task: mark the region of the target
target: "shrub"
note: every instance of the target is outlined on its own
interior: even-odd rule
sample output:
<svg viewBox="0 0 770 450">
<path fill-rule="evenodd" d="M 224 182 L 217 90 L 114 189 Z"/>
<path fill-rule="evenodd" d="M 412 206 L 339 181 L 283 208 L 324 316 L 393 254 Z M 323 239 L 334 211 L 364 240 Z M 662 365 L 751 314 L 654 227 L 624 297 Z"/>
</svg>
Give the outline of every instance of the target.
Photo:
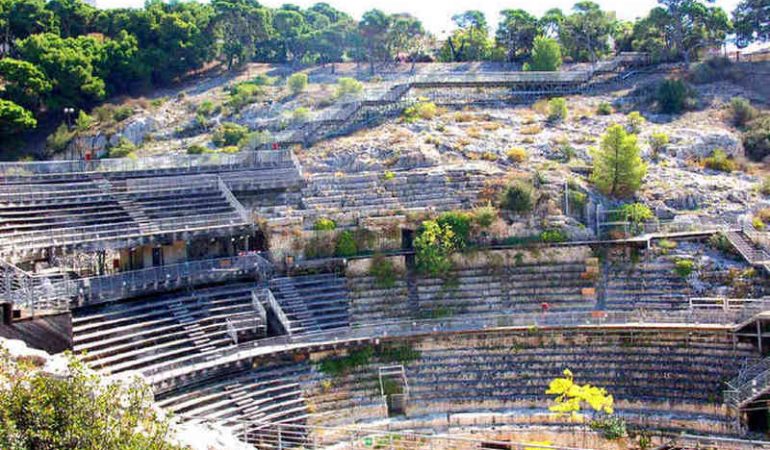
<svg viewBox="0 0 770 450">
<path fill-rule="evenodd" d="M 485 229 L 490 227 L 498 217 L 498 212 L 492 205 L 488 205 L 475 208 L 472 213 L 473 221 L 479 228 Z"/>
<path fill-rule="evenodd" d="M 759 188 L 760 193 L 761 193 L 766 196 L 770 196 L 770 176 L 768 176 L 763 179 Z"/>
<path fill-rule="evenodd" d="M 330 219 L 326 218 L 318 218 L 314 224 L 313 229 L 317 231 L 331 231 L 336 229 L 336 222 Z"/>
<path fill-rule="evenodd" d="M 648 141 L 651 148 L 655 154 L 660 152 L 668 145 L 669 141 L 669 136 L 665 133 L 661 132 L 657 132 L 651 134 Z"/>
<path fill-rule="evenodd" d="M 357 254 L 358 252 L 357 244 L 355 240 L 352 232 L 345 230 L 337 237 L 337 242 L 335 248 L 335 255 L 339 257 L 349 257 Z"/>
<path fill-rule="evenodd" d="M 658 246 L 663 249 L 666 250 L 671 250 L 675 249 L 678 245 L 676 241 L 674 241 L 666 239 L 662 239 L 658 241 Z"/>
<path fill-rule="evenodd" d="M 394 179 L 396 175 L 395 174 L 394 172 L 390 171 L 385 171 L 382 178 L 386 181 L 390 181 Z"/>
<path fill-rule="evenodd" d="M 540 233 L 539 238 L 544 243 L 560 243 L 568 241 L 568 237 L 564 231 L 560 229 L 549 229 L 551 230 L 546 230 Z"/>
<path fill-rule="evenodd" d="M 641 127 L 646 121 L 644 117 L 637 111 L 633 111 L 628 114 L 626 118 L 627 120 L 627 125 L 629 132 L 637 134 L 641 131 Z"/>
<path fill-rule="evenodd" d="M 75 121 L 75 128 L 80 132 L 84 132 L 88 130 L 92 126 L 95 121 L 93 117 L 84 112 L 85 111 L 80 110 L 77 117 Z"/>
<path fill-rule="evenodd" d="M 592 150 L 593 158 L 593 167 L 591 177 L 592 181 L 603 194 L 617 197 L 625 197 L 631 195 L 638 190 L 647 171 L 646 165 L 641 158 L 636 135 L 630 134 L 620 125 L 614 125 L 609 127 L 607 131 L 602 137 L 600 148 Z"/>
<path fill-rule="evenodd" d="M 307 74 L 303 73 L 294 73 L 287 78 L 287 84 L 291 93 L 295 95 L 300 93 L 304 91 L 307 87 L 308 83 L 308 78 Z"/>
<path fill-rule="evenodd" d="M 518 163 L 522 163 L 527 160 L 528 155 L 526 149 L 519 147 L 513 147 L 506 152 L 506 155 L 511 162 Z"/>
<path fill-rule="evenodd" d="M 752 218 L 752 225 L 755 229 L 759 231 L 763 231 L 766 227 L 766 224 L 760 218 L 756 216 Z"/>
<path fill-rule="evenodd" d="M 175 450 L 180 448 L 171 443 L 168 422 L 162 418 L 152 404 L 152 393 L 151 388 L 135 377 L 122 381 L 102 379 L 96 376 L 74 357 L 69 357 L 66 375 L 55 375 L 39 370 L 42 363 L 29 358 L 12 358 L 7 350 L 0 347 L 0 421 L 4 425 L 0 429 L 0 440 L 3 449 L 36 449 Z"/>
<path fill-rule="evenodd" d="M 245 150 L 254 151 L 258 150 L 268 143 L 272 142 L 272 134 L 267 130 L 258 131 L 250 132 L 239 141 L 238 145 L 241 150 Z"/>
<path fill-rule="evenodd" d="M 572 159 L 576 157 L 576 151 L 574 147 L 568 144 L 560 146 L 559 151 L 561 155 L 561 161 L 566 163 L 571 161 Z"/>
<path fill-rule="evenodd" d="M 438 111 L 438 108 L 434 102 L 424 102 L 420 101 L 406 108 L 403 113 L 402 116 L 405 122 L 412 123 L 418 119 L 422 119 L 429 120 L 435 117 Z"/>
<path fill-rule="evenodd" d="M 549 100 L 548 104 L 549 108 L 548 120 L 551 122 L 561 122 L 567 119 L 568 111 L 566 101 L 563 97 L 558 97 Z"/>
<path fill-rule="evenodd" d="M 257 85 L 260 86 L 267 86 L 272 85 L 275 83 L 276 79 L 275 77 L 271 77 L 265 74 L 257 74 L 251 81 L 252 83 Z"/>
<path fill-rule="evenodd" d="M 196 144 L 194 144 L 187 148 L 187 154 L 191 154 L 191 155 L 207 153 L 211 152 L 211 150 L 204 146 Z"/>
<path fill-rule="evenodd" d="M 397 278 L 398 274 L 392 261 L 381 254 L 375 254 L 371 260 L 369 271 L 369 275 L 374 278 L 376 286 L 382 288 L 389 288 L 394 286 Z"/>
<path fill-rule="evenodd" d="M 46 147 L 54 152 L 61 152 L 65 151 L 75 135 L 75 131 L 70 131 L 68 126 L 65 124 L 61 124 L 52 134 L 47 137 L 46 142 Z"/>
<path fill-rule="evenodd" d="M 455 249 L 463 249 L 467 244 L 470 232 L 472 217 L 468 213 L 460 211 L 449 211 L 441 214 L 436 220 L 440 227 L 444 227 L 448 226 L 453 232 L 453 245 Z"/>
<path fill-rule="evenodd" d="M 127 105 L 117 107 L 113 110 L 112 117 L 115 122 L 121 122 L 125 120 L 134 114 L 133 108 Z"/>
<path fill-rule="evenodd" d="M 614 110 L 612 106 L 609 102 L 603 101 L 598 105 L 597 110 L 597 114 L 602 115 L 608 115 L 612 114 Z"/>
<path fill-rule="evenodd" d="M 703 162 L 705 167 L 714 170 L 725 172 L 733 172 L 736 168 L 736 164 L 733 160 L 729 159 L 727 155 L 723 150 L 719 149 L 715 149 L 709 157 L 705 158 Z"/>
<path fill-rule="evenodd" d="M 730 79 L 734 76 L 732 62 L 729 58 L 723 57 L 715 57 L 706 60 L 693 66 L 691 70 L 690 77 L 693 83 L 700 84 L 708 83 Z"/>
<path fill-rule="evenodd" d="M 297 107 L 292 113 L 292 121 L 296 123 L 302 123 L 307 121 L 310 115 L 310 110 L 306 107 Z"/>
<path fill-rule="evenodd" d="M 221 110 L 221 106 L 215 105 L 211 100 L 205 100 L 199 104 L 196 110 L 196 114 L 205 117 L 209 117 Z"/>
<path fill-rule="evenodd" d="M 369 365 L 374 354 L 374 350 L 370 347 L 349 352 L 348 356 L 336 357 L 329 357 L 321 360 L 318 367 L 319 371 L 332 377 L 340 377 L 359 367 L 364 367 Z"/>
<path fill-rule="evenodd" d="M 675 262 L 674 273 L 682 278 L 686 278 L 690 276 L 694 270 L 694 263 L 692 260 L 684 259 L 679 259 Z"/>
<path fill-rule="evenodd" d="M 253 82 L 242 82 L 234 85 L 229 88 L 229 98 L 226 103 L 230 107 L 237 111 L 243 108 L 243 107 L 256 101 L 264 94 L 264 88 Z"/>
<path fill-rule="evenodd" d="M 517 213 L 525 213 L 531 211 L 534 205 L 534 195 L 532 185 L 523 181 L 519 180 L 506 187 L 502 194 L 501 205 L 503 209 Z"/>
<path fill-rule="evenodd" d="M 634 223 L 642 223 L 653 219 L 654 215 L 651 209 L 646 205 L 640 203 L 624 204 L 620 209 L 623 220 L 627 220 Z"/>
<path fill-rule="evenodd" d="M 346 95 L 355 94 L 360 93 L 363 89 L 362 83 L 355 79 L 350 77 L 342 77 L 337 80 L 336 96 L 339 97 Z"/>
<path fill-rule="evenodd" d="M 451 263 L 450 256 L 455 250 L 454 242 L 456 242 L 455 235 L 450 226 L 446 225 L 440 225 L 437 221 L 429 220 L 423 222 L 414 241 L 415 253 L 417 265 L 417 269 L 421 272 L 434 276 L 441 276 L 447 273 L 451 268 Z"/>
<path fill-rule="evenodd" d="M 761 161 L 770 155 L 770 115 L 763 115 L 748 124 L 743 135 L 743 144 L 749 157 L 756 161 Z"/>
<path fill-rule="evenodd" d="M 734 254 L 735 250 L 732 244 L 727 236 L 724 232 L 720 232 L 711 236 L 708 240 L 709 245 L 723 253 L 730 254 Z"/>
<path fill-rule="evenodd" d="M 530 61 L 524 64 L 523 69 L 526 71 L 554 71 L 558 70 L 562 63 L 561 47 L 559 43 L 556 39 L 550 38 L 543 36 L 538 36 L 533 40 L 532 51 L 532 55 Z"/>
<path fill-rule="evenodd" d="M 691 96 L 690 90 L 683 80 L 676 79 L 666 79 L 661 82 L 657 88 L 656 97 L 657 103 L 662 113 L 676 114 L 681 113 L 687 105 L 688 100 Z"/>
<path fill-rule="evenodd" d="M 130 157 L 136 149 L 136 146 L 127 139 L 125 137 L 121 137 L 117 145 L 110 148 L 108 154 L 110 158 L 117 158 Z"/>
<path fill-rule="evenodd" d="M 236 145 L 247 135 L 248 131 L 247 127 L 230 122 L 224 122 L 215 130 L 212 136 L 212 142 L 218 147 L 232 146 Z"/>
<path fill-rule="evenodd" d="M 608 416 L 602 416 L 597 419 L 592 420 L 590 423 L 590 428 L 597 431 L 600 431 L 605 439 L 612 440 L 621 439 L 627 435 L 627 429 L 625 420 L 621 417 L 610 415 Z"/>
<path fill-rule="evenodd" d="M 752 106 L 748 100 L 740 97 L 733 97 L 730 102 L 730 114 L 733 124 L 738 127 L 743 127 L 758 116 L 758 110 Z"/>
</svg>

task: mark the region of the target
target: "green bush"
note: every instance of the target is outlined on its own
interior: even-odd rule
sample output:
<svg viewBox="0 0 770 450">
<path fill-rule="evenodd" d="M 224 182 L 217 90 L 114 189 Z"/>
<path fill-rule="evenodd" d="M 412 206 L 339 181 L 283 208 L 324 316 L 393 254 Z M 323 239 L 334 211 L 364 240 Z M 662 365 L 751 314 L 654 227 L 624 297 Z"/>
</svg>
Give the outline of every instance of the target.
<svg viewBox="0 0 770 450">
<path fill-rule="evenodd" d="M 534 205 L 534 190 L 531 184 L 519 180 L 506 187 L 502 194 L 501 203 L 501 208 L 517 213 L 523 213 L 530 212 Z"/>
<path fill-rule="evenodd" d="M 112 115 L 113 120 L 116 122 L 121 122 L 127 119 L 132 116 L 134 112 L 133 108 L 127 105 L 122 106 L 118 106 L 114 108 Z"/>
<path fill-rule="evenodd" d="M 357 244 L 355 240 L 352 232 L 346 230 L 338 235 L 335 250 L 335 255 L 339 257 L 348 257 L 356 255 L 358 252 Z"/>
<path fill-rule="evenodd" d="M 627 125 L 629 132 L 637 134 L 641 131 L 641 127 L 646 121 L 644 117 L 642 116 L 640 112 L 636 111 L 632 111 L 626 116 L 627 121 Z"/>
<path fill-rule="evenodd" d="M 450 258 L 451 254 L 456 250 L 455 245 L 456 240 L 455 235 L 451 228 L 447 225 L 439 225 L 437 221 L 429 220 L 423 222 L 417 233 L 414 244 L 417 268 L 420 272 L 434 276 L 443 276 L 451 269 L 452 265 Z"/>
<path fill-rule="evenodd" d="M 743 144 L 748 156 L 755 161 L 763 161 L 766 157 L 770 156 L 770 115 L 764 115 L 748 123 L 743 136 Z"/>
<path fill-rule="evenodd" d="M 355 79 L 350 77 L 340 77 L 337 82 L 336 96 L 341 97 L 347 95 L 355 94 L 360 93 L 363 89 L 362 83 Z"/>
<path fill-rule="evenodd" d="M 215 130 L 212 136 L 212 141 L 216 147 L 235 146 L 248 134 L 248 130 L 246 127 L 230 122 L 224 122 Z"/>
<path fill-rule="evenodd" d="M 474 224 L 483 230 L 490 227 L 498 217 L 498 212 L 493 206 L 488 204 L 488 205 L 475 208 L 472 215 Z"/>
<path fill-rule="evenodd" d="M 295 73 L 288 77 L 287 82 L 288 87 L 292 94 L 296 95 L 302 92 L 307 88 L 308 82 L 308 78 L 307 74 L 303 73 Z"/>
<path fill-rule="evenodd" d="M 550 38 L 543 36 L 538 36 L 533 40 L 531 61 L 525 63 L 523 67 L 523 71 L 557 71 L 562 64 L 562 58 L 561 47 L 559 43 L 556 39 Z"/>
<path fill-rule="evenodd" d="M 671 114 L 677 114 L 684 111 L 688 102 L 692 95 L 688 86 L 681 79 L 666 79 L 659 84 L 656 93 L 656 99 L 661 112 Z"/>
<path fill-rule="evenodd" d="M 539 237 L 541 242 L 546 243 L 559 243 L 565 242 L 569 239 L 567 235 L 563 230 L 559 229 L 549 229 L 551 230 L 546 230 L 540 233 Z"/>
<path fill-rule="evenodd" d="M 46 142 L 46 147 L 54 152 L 62 152 L 66 150 L 69 144 L 75 136 L 75 132 L 70 130 L 66 124 L 61 124 L 52 134 L 47 137 Z"/>
<path fill-rule="evenodd" d="M 665 133 L 661 132 L 657 132 L 651 134 L 648 141 L 651 148 L 655 154 L 660 152 L 668 145 L 669 141 L 669 136 Z"/>
<path fill-rule="evenodd" d="M 603 101 L 598 105 L 597 110 L 597 114 L 602 115 L 609 115 L 613 113 L 613 108 L 612 106 L 609 102 Z"/>
<path fill-rule="evenodd" d="M 272 85 L 276 82 L 276 78 L 275 77 L 271 77 L 265 74 L 258 74 L 250 81 L 254 84 L 260 86 L 267 86 Z"/>
<path fill-rule="evenodd" d="M 715 57 L 706 60 L 693 66 L 690 72 L 690 78 L 694 84 L 702 84 L 732 79 L 734 76 L 733 65 L 731 59 L 724 57 Z"/>
<path fill-rule="evenodd" d="M 462 249 L 467 245 L 470 233 L 472 218 L 470 214 L 460 211 L 449 211 L 441 214 L 436 220 L 441 227 L 448 226 L 454 232 L 454 239 L 453 244 L 456 249 Z"/>
<path fill-rule="evenodd" d="M 412 123 L 419 119 L 429 120 L 435 117 L 438 111 L 438 108 L 434 102 L 426 102 L 420 101 L 406 108 L 405 109 L 402 115 L 403 120 L 407 123 Z"/>
<path fill-rule="evenodd" d="M 137 450 L 175 450 L 180 448 L 170 443 L 171 439 L 168 422 L 162 418 L 152 404 L 152 389 L 135 376 L 124 381 L 103 380 L 96 376 L 74 357 L 70 356 L 66 376 L 54 375 L 40 370 L 43 361 L 33 357 L 12 358 L 5 348 L 0 347 L 0 424 L 0 446 L 5 449 L 64 449 Z"/>
<path fill-rule="evenodd" d="M 615 440 L 624 438 L 627 434 L 627 429 L 625 420 L 621 417 L 611 415 L 607 416 L 602 416 L 590 422 L 590 428 L 596 431 L 600 431 L 604 438 L 610 440 Z"/>
<path fill-rule="evenodd" d="M 340 377 L 358 368 L 368 366 L 371 362 L 371 360 L 374 355 L 374 350 L 370 347 L 359 350 L 351 351 L 348 355 L 339 357 L 329 357 L 321 360 L 318 366 L 319 371 L 331 377 Z"/>
<path fill-rule="evenodd" d="M 568 113 L 566 99 L 560 97 L 549 99 L 548 106 L 549 112 L 548 117 L 549 122 L 561 122 L 567 119 Z"/>
<path fill-rule="evenodd" d="M 117 145 L 110 148 L 108 154 L 110 158 L 116 158 L 131 157 L 136 149 L 136 146 L 127 139 L 125 137 L 121 137 Z"/>
<path fill-rule="evenodd" d="M 204 100 L 204 101 L 200 103 L 196 110 L 196 115 L 200 115 L 204 117 L 209 117 L 216 113 L 217 113 L 221 110 L 221 106 L 215 105 L 212 101 L 208 100 Z"/>
<path fill-rule="evenodd" d="M 727 236 L 724 232 L 720 232 L 711 236 L 708 240 L 709 245 L 723 253 L 730 254 L 734 254 L 735 250 L 732 244 Z"/>
<path fill-rule="evenodd" d="M 692 260 L 684 259 L 680 259 L 675 262 L 674 273 L 682 278 L 686 278 L 690 276 L 694 270 L 694 263 Z"/>
<path fill-rule="evenodd" d="M 292 113 L 292 121 L 296 123 L 302 123 L 307 121 L 310 115 L 310 110 L 306 107 L 297 107 Z"/>
<path fill-rule="evenodd" d="M 703 162 L 705 167 L 714 170 L 725 172 L 731 172 L 735 170 L 737 166 L 733 160 L 729 159 L 727 155 L 723 150 L 719 149 L 715 149 L 709 157 L 705 158 Z"/>
<path fill-rule="evenodd" d="M 80 110 L 77 117 L 75 121 L 75 128 L 80 132 L 85 132 L 94 124 L 95 120 L 93 117 L 84 112 L 85 111 Z"/>
<path fill-rule="evenodd" d="M 619 209 L 622 217 L 621 220 L 626 220 L 635 223 L 642 223 L 654 219 L 654 214 L 648 206 L 641 203 L 633 203 L 629 204 L 625 204 Z"/>
<path fill-rule="evenodd" d="M 211 150 L 204 146 L 198 144 L 194 144 L 187 148 L 187 154 L 194 155 L 208 153 L 212 152 L 211 151 Z"/>
<path fill-rule="evenodd" d="M 256 102 L 260 97 L 264 95 L 264 88 L 261 86 L 253 82 L 241 82 L 230 87 L 229 92 L 229 98 L 226 103 L 230 107 L 237 111 L 249 104 Z"/>
<path fill-rule="evenodd" d="M 743 127 L 758 116 L 758 112 L 756 108 L 753 107 L 747 99 L 739 97 L 733 97 L 730 102 L 730 114 L 733 124 L 738 127 Z"/>
<path fill-rule="evenodd" d="M 318 218 L 314 224 L 313 229 L 317 231 L 331 231 L 336 229 L 336 222 L 328 218 Z"/>
<path fill-rule="evenodd" d="M 381 254 L 376 254 L 371 259 L 369 271 L 369 275 L 373 277 L 375 281 L 375 285 L 380 288 L 389 288 L 394 287 L 398 274 L 392 261 Z"/>
</svg>

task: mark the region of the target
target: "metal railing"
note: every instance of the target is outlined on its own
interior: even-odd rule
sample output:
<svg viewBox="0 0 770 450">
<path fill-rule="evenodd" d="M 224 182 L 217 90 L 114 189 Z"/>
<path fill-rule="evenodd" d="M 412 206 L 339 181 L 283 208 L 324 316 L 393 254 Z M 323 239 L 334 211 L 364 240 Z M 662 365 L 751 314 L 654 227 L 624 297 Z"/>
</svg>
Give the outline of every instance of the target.
<svg viewBox="0 0 770 450">
<path fill-rule="evenodd" d="M 694 309 L 705 309 L 729 311 L 738 311 L 745 308 L 763 304 L 768 305 L 770 302 L 767 298 L 737 298 L 715 297 L 695 297 L 689 299 L 689 308 Z"/>
<path fill-rule="evenodd" d="M 739 408 L 744 406 L 770 390 L 770 357 L 763 359 L 756 364 L 748 368 L 731 381 L 727 382 L 728 388 L 724 393 L 725 402 L 734 407 Z"/>
<path fill-rule="evenodd" d="M 184 170 L 192 172 L 219 170 L 240 170 L 291 162 L 290 150 L 278 149 L 229 154 L 173 155 L 131 159 L 129 158 L 87 160 L 71 160 L 36 162 L 6 162 L 0 163 L 0 177 L 21 177 L 39 175 L 48 175 L 82 173 L 101 173 L 124 172 L 153 171 L 169 169 Z"/>
<path fill-rule="evenodd" d="M 167 288 L 173 288 L 210 282 L 230 280 L 252 275 L 264 280 L 269 278 L 273 270 L 272 264 L 259 254 L 247 255 L 178 263 L 102 276 L 65 281 L 54 285 L 58 292 L 66 293 L 68 297 L 73 298 L 73 306 L 80 306 L 116 300 L 145 292 L 153 292 Z"/>
<path fill-rule="evenodd" d="M 238 214 L 242 221 L 246 224 L 252 223 L 252 220 L 250 212 L 246 210 L 242 203 L 234 196 L 232 192 L 224 182 L 221 177 L 217 176 L 217 181 L 219 190 L 221 191 L 225 198 Z"/>
<path fill-rule="evenodd" d="M 144 373 L 156 383 L 176 376 L 181 373 L 193 372 L 199 369 L 198 363 L 217 365 L 292 348 L 299 348 L 330 343 L 339 344 L 350 341 L 447 333 L 477 331 L 482 332 L 495 329 L 518 328 L 538 331 L 544 328 L 590 328 L 614 326 L 648 327 L 667 326 L 697 327 L 704 326 L 730 329 L 756 316 L 758 312 L 770 310 L 770 302 L 758 302 L 740 310 L 723 311 L 719 310 L 651 311 L 646 310 L 573 312 L 557 313 L 531 313 L 418 320 L 410 321 L 404 320 L 366 324 L 356 324 L 350 327 L 332 329 L 318 332 L 311 332 L 268 338 L 224 349 L 214 358 L 200 358 L 187 361 L 184 367 L 172 367 L 168 365 L 146 369 Z"/>
</svg>

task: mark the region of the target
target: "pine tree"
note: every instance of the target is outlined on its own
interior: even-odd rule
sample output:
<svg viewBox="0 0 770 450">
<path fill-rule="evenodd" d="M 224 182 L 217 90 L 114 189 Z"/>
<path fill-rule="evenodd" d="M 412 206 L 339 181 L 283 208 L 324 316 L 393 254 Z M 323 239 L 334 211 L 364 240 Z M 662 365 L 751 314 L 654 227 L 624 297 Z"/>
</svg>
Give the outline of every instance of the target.
<svg viewBox="0 0 770 450">
<path fill-rule="evenodd" d="M 647 171 L 647 167 L 641 157 L 636 135 L 627 133 L 622 125 L 617 124 L 609 127 L 602 137 L 600 148 L 593 151 L 593 172 L 591 177 L 592 181 L 602 193 L 615 197 L 628 197 L 638 190 Z"/>
</svg>

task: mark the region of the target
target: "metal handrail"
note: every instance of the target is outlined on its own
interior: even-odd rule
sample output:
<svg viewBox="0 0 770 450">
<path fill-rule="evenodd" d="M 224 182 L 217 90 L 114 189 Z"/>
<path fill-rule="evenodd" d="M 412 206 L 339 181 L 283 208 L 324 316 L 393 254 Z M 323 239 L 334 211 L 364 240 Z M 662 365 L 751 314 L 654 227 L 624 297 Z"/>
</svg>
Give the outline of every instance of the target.
<svg viewBox="0 0 770 450">
<path fill-rule="evenodd" d="M 58 292 L 62 292 L 75 300 L 73 306 L 81 306 L 115 300 L 123 298 L 129 293 L 139 291 L 148 286 L 155 291 L 161 285 L 179 280 L 186 280 L 186 284 L 193 285 L 201 279 L 206 279 L 217 276 L 223 278 L 233 278 L 251 274 L 258 275 L 263 281 L 268 279 L 273 270 L 272 264 L 258 253 L 248 255 L 193 261 L 177 264 L 166 265 L 102 276 L 70 280 L 53 285 Z"/>
</svg>

